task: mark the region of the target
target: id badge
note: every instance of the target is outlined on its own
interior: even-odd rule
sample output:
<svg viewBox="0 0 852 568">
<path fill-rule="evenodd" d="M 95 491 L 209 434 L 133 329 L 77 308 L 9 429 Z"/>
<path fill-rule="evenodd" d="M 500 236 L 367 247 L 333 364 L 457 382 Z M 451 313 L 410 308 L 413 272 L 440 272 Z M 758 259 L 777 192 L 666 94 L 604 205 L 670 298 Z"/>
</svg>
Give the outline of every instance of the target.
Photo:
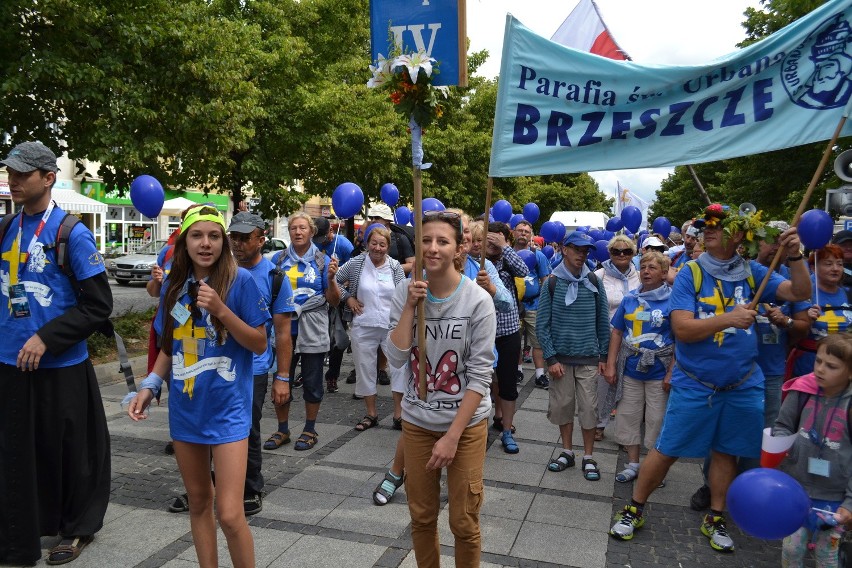
<svg viewBox="0 0 852 568">
<path fill-rule="evenodd" d="M 206 342 L 206 340 L 191 340 L 185 340 L 183 346 L 183 350 L 185 355 L 194 355 L 200 358 L 204 357 Z"/>
<path fill-rule="evenodd" d="M 636 320 L 645 322 L 650 321 L 651 317 L 651 313 L 646 311 L 636 312 Z"/>
<path fill-rule="evenodd" d="M 767 316 L 763 315 L 757 315 L 755 319 L 758 324 L 769 324 L 769 320 Z"/>
<path fill-rule="evenodd" d="M 191 313 L 184 305 L 177 301 L 170 313 L 175 319 L 179 325 L 183 325 L 190 317 Z"/>
<path fill-rule="evenodd" d="M 16 318 L 27 318 L 31 317 L 31 313 L 28 300 L 27 294 L 23 283 L 14 284 L 9 286 L 9 293 L 13 316 Z"/>
<path fill-rule="evenodd" d="M 830 461 L 813 457 L 808 457 L 808 473 L 825 477 L 829 477 L 830 473 Z"/>
<path fill-rule="evenodd" d="M 762 343 L 766 345 L 775 345 L 779 344 L 779 335 L 772 333 L 762 334 Z"/>
<path fill-rule="evenodd" d="M 725 329 L 724 330 L 723 328 L 722 333 L 731 334 L 736 334 L 737 330 L 738 329 L 734 327 L 730 327 Z"/>
</svg>

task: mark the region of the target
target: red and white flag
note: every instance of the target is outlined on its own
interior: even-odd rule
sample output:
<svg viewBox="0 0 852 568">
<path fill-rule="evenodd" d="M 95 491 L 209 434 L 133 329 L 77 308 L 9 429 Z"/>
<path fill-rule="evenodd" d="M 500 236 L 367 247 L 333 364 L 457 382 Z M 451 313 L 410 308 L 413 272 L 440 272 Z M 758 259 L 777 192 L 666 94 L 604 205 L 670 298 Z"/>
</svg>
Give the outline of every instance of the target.
<svg viewBox="0 0 852 568">
<path fill-rule="evenodd" d="M 579 50 L 588 52 L 616 60 L 630 60 L 629 56 L 616 43 L 600 15 L 598 8 L 593 0 L 580 0 L 578 4 L 552 36 L 551 41 Z"/>
</svg>

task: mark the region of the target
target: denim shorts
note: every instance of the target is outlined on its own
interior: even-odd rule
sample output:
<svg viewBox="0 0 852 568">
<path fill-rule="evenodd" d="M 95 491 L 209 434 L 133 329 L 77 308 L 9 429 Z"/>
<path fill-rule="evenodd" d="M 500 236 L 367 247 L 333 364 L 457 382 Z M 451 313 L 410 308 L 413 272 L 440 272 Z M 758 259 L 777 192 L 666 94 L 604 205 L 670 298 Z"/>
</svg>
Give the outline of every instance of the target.
<svg viewBox="0 0 852 568">
<path fill-rule="evenodd" d="M 735 456 L 760 458 L 764 413 L 764 390 L 762 386 L 716 392 L 711 395 L 711 391 L 704 389 L 672 386 L 660 434 L 655 447 L 661 453 L 670 457 L 705 458 L 711 450 Z"/>
</svg>

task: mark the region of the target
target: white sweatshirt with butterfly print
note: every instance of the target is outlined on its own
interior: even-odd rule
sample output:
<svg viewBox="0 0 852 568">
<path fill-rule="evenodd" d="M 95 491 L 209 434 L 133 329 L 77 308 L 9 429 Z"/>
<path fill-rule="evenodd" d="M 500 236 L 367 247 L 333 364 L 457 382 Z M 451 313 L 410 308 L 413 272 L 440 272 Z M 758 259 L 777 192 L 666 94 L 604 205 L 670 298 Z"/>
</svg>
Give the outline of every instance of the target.
<svg viewBox="0 0 852 568">
<path fill-rule="evenodd" d="M 426 311 L 427 397 L 425 401 L 418 399 L 418 353 L 416 328 L 413 333 L 414 343 L 409 349 L 398 349 L 388 337 L 383 346 L 390 363 L 397 368 L 406 366 L 407 382 L 402 407 L 402 419 L 421 427 L 435 431 L 447 431 L 454 419 L 458 408 L 467 389 L 481 394 L 482 398 L 468 426 L 473 425 L 488 417 L 491 408 L 490 393 L 491 376 L 495 357 L 493 349 L 496 331 L 496 319 L 493 301 L 489 294 L 474 282 L 463 276 L 460 285 L 450 297 L 443 300 L 428 298 L 424 303 Z M 390 316 L 390 332 L 396 327 L 407 297 L 409 280 L 404 280 L 396 286 Z"/>
</svg>

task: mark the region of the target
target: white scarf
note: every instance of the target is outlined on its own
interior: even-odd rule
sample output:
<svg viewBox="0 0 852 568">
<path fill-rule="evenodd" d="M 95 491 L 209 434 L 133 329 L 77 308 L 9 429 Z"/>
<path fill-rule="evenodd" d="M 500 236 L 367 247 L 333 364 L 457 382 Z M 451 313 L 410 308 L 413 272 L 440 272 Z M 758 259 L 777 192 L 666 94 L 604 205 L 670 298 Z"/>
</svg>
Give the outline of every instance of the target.
<svg viewBox="0 0 852 568">
<path fill-rule="evenodd" d="M 582 267 L 580 276 L 576 277 L 565 267 L 564 263 L 560 263 L 553 271 L 553 275 L 557 277 L 568 281 L 568 289 L 565 296 L 565 305 L 570 306 L 576 300 L 580 282 L 589 290 L 596 294 L 598 293 L 597 288 L 589 281 L 588 276 L 590 272 L 589 268 L 584 264 Z"/>
</svg>

